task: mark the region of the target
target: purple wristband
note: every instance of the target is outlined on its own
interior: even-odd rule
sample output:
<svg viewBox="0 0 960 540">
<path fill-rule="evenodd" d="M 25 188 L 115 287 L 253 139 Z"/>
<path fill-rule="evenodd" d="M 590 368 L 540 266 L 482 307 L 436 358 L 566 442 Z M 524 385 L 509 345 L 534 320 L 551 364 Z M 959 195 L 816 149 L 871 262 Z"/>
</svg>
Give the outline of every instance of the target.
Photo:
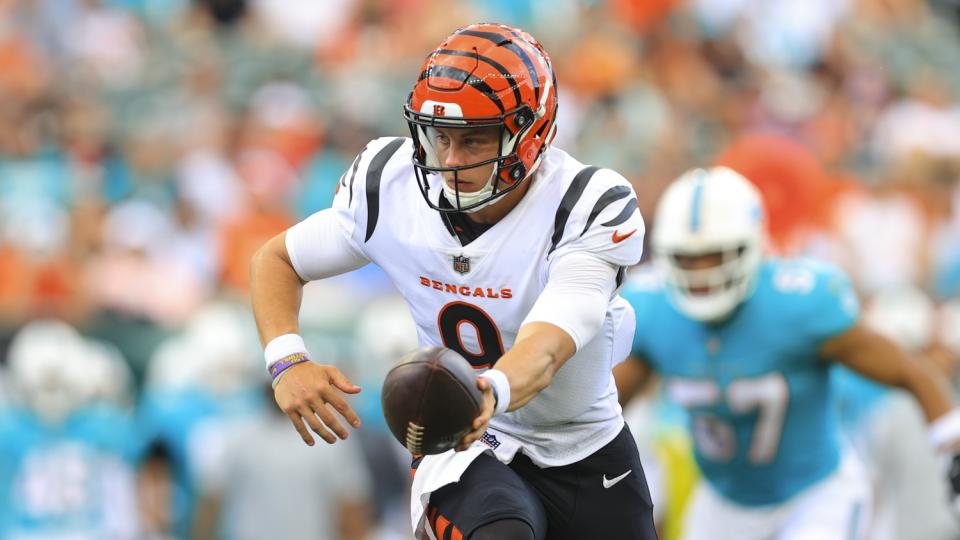
<svg viewBox="0 0 960 540">
<path fill-rule="evenodd" d="M 304 362 L 311 360 L 306 353 L 301 352 L 299 353 L 295 353 L 284 357 L 270 365 L 269 372 L 273 381 L 276 381 L 279 376 L 286 370 L 295 365 Z"/>
</svg>

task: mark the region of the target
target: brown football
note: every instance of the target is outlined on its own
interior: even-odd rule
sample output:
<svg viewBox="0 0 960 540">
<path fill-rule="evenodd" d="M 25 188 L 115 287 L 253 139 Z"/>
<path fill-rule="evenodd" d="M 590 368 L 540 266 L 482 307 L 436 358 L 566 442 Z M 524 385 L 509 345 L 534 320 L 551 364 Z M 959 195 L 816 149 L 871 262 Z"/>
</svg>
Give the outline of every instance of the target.
<svg viewBox="0 0 960 540">
<path fill-rule="evenodd" d="M 470 364 L 457 352 L 441 347 L 430 347 L 415 350 L 407 354 L 388 373 L 384 381 L 381 396 L 382 408 L 385 419 L 393 435 L 414 455 L 433 454 L 441 453 L 453 448 L 460 439 L 471 430 L 471 424 L 481 411 L 482 393 L 477 387 L 476 375 Z"/>
</svg>

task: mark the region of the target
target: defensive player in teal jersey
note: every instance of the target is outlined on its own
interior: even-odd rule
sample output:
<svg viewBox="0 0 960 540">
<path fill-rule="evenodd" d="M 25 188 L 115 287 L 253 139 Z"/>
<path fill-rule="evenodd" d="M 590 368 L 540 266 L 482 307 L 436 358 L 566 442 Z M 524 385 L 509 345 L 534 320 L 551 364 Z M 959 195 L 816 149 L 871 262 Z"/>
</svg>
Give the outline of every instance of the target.
<svg viewBox="0 0 960 540">
<path fill-rule="evenodd" d="M 13 540 L 68 539 L 127 539 L 141 538 L 137 516 L 135 472 L 142 446 L 140 434 L 130 414 L 115 404 L 99 399 L 96 366 L 88 351 L 90 345 L 67 324 L 50 321 L 37 321 L 29 324 L 18 333 L 10 348 L 9 361 L 13 402 L 0 408 L 0 538 Z"/>
<path fill-rule="evenodd" d="M 653 234 L 653 249 L 659 271 L 639 275 L 622 292 L 636 310 L 637 324 L 632 357 L 614 369 L 622 404 L 654 373 L 663 377 L 668 397 L 688 409 L 697 462 L 705 480 L 697 489 L 686 520 L 686 539 L 695 540 L 722 537 L 743 540 L 856 539 L 865 533 L 871 498 L 863 470 L 842 450 L 829 381 L 831 365 L 838 362 L 876 381 L 906 389 L 919 401 L 930 425 L 931 442 L 950 458 L 960 440 L 960 414 L 954 406 L 945 380 L 933 369 L 904 355 L 892 342 L 866 329 L 859 321 L 859 302 L 846 276 L 835 268 L 810 261 L 764 258 L 764 211 L 759 193 L 745 178 L 728 168 L 689 171 L 668 188 L 659 204 Z M 956 476 L 949 483 L 954 497 L 958 487 Z"/>
</svg>

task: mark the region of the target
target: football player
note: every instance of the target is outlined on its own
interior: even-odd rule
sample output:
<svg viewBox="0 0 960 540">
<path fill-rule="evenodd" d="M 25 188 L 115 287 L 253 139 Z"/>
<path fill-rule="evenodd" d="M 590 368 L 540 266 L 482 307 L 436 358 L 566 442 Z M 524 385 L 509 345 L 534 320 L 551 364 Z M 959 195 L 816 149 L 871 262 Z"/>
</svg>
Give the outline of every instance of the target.
<svg viewBox="0 0 960 540">
<path fill-rule="evenodd" d="M 842 367 L 834 370 L 831 382 L 838 407 L 841 431 L 852 443 L 852 447 L 863 460 L 869 472 L 873 487 L 874 502 L 869 536 L 870 540 L 891 540 L 917 538 L 933 540 L 955 540 L 960 532 L 960 525 L 954 517 L 947 500 L 939 489 L 943 480 L 936 456 L 925 439 L 926 423 L 922 411 L 909 393 L 865 379 L 850 370 Z M 935 305 L 922 290 L 914 287 L 898 287 L 879 291 L 871 295 L 864 304 L 862 320 L 873 330 L 891 339 L 911 357 L 923 355 L 931 359 L 936 358 L 935 329 Z"/>
<path fill-rule="evenodd" d="M 132 417 L 99 392 L 103 387 L 101 361 L 111 362 L 100 356 L 102 345 L 88 342 L 74 328 L 60 321 L 40 320 L 30 322 L 18 332 L 11 344 L 9 359 L 13 400 L 9 407 L 0 408 L 0 508 L 0 539 L 80 538 L 140 539 L 136 508 L 135 471 L 143 443 Z"/>
<path fill-rule="evenodd" d="M 444 346 L 459 352 L 476 368 L 484 398 L 482 411 L 455 450 L 417 459 L 410 504 L 415 537 L 482 539 L 573 538 L 635 539 L 654 538 L 650 498 L 635 444 L 623 421 L 611 372 L 613 364 L 627 355 L 634 328 L 633 312 L 617 294 L 625 268 L 639 261 L 645 229 L 631 185 L 618 173 L 583 164 L 552 145 L 558 102 L 557 81 L 548 55 L 534 38 L 518 28 L 492 23 L 468 25 L 454 32 L 428 55 L 403 109 L 412 137 L 376 139 L 363 149 L 341 179 L 333 208 L 321 211 L 268 242 L 252 260 L 252 302 L 278 402 L 308 445 L 314 443 L 308 428 L 330 444 L 349 435 L 343 420 L 356 428 L 360 421 L 343 395 L 361 391 L 333 366 L 312 362 L 296 331 L 301 285 L 374 262 L 385 270 L 410 306 L 421 346 Z"/>
<path fill-rule="evenodd" d="M 911 360 L 888 339 L 868 330 L 859 320 L 859 303 L 846 276 L 830 266 L 802 260 L 764 258 L 764 213 L 759 193 L 749 181 L 729 168 L 691 170 L 668 187 L 659 204 L 653 234 L 654 259 L 663 271 L 660 279 L 633 280 L 624 293 L 636 311 L 638 327 L 631 358 L 615 368 L 622 403 L 627 402 L 641 384 L 654 373 L 663 377 L 668 397 L 688 409 L 696 459 L 705 481 L 699 484 L 687 516 L 685 537 L 690 540 L 717 538 L 717 532 L 736 539 L 847 539 L 862 536 L 871 501 L 865 471 L 841 448 L 829 381 L 832 363 L 839 363 L 873 380 L 907 390 L 918 401 L 930 423 L 930 442 L 948 458 L 960 440 L 960 411 L 954 409 L 946 382 L 930 364 Z M 956 478 L 950 481 L 955 494 L 958 486 Z"/>
</svg>

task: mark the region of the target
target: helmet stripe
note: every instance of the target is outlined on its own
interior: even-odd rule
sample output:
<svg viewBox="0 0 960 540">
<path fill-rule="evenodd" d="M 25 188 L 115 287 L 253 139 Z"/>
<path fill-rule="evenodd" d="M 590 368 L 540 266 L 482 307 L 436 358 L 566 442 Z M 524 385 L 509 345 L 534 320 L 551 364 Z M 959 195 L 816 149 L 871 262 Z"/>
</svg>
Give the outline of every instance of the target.
<svg viewBox="0 0 960 540">
<path fill-rule="evenodd" d="M 697 177 L 694 181 L 694 186 L 692 196 L 692 202 L 690 220 L 690 231 L 696 233 L 700 227 L 703 191 L 705 186 L 705 181 L 707 174 L 706 170 L 700 169 Z"/>
<path fill-rule="evenodd" d="M 467 72 L 456 67 L 444 65 L 434 65 L 429 68 L 420 74 L 419 80 L 422 80 L 430 76 L 447 78 L 462 82 L 474 88 L 483 94 L 497 106 L 502 114 L 505 110 L 501 101 L 494 91 L 483 81 Z"/>
<path fill-rule="evenodd" d="M 454 56 L 469 57 L 476 57 L 477 59 L 486 63 L 498 71 L 503 75 L 504 80 L 508 81 L 513 92 L 517 105 L 522 104 L 522 99 L 519 88 L 514 77 L 512 77 L 510 72 L 501 64 L 486 56 L 477 54 L 475 51 L 466 51 L 447 49 L 439 49 L 436 54 L 444 54 Z"/>
<path fill-rule="evenodd" d="M 552 70 L 552 64 L 539 43 L 532 43 L 525 37 L 517 32 L 517 29 L 503 24 L 496 24 L 497 27 L 509 33 L 515 37 L 529 48 L 542 59 L 547 66 L 551 66 L 551 72 Z M 556 73 L 552 71 L 552 81 L 555 87 L 556 85 Z M 537 89 L 539 92 L 539 87 Z"/>
<path fill-rule="evenodd" d="M 523 49 L 504 36 L 493 32 L 484 32 L 469 30 L 460 30 L 457 34 L 467 35 L 484 39 L 492 42 L 498 46 L 503 46 L 518 56 L 526 67 L 531 79 L 535 92 L 535 101 L 539 101 L 540 93 L 540 87 L 539 78 L 535 66 L 530 58 Z M 520 38 L 524 43 L 527 41 Z"/>
</svg>

